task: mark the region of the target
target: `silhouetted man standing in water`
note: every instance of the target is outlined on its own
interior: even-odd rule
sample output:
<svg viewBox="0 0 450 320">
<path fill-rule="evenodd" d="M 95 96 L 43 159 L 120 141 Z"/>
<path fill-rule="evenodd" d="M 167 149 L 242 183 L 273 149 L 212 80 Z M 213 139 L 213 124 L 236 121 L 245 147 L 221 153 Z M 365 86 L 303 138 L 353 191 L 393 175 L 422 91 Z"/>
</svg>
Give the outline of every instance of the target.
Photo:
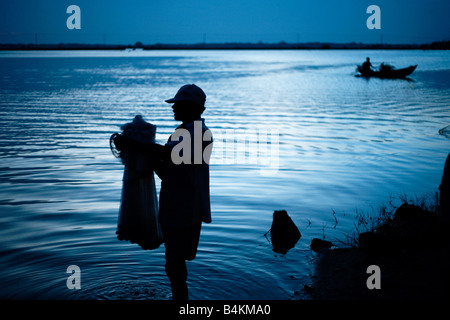
<svg viewBox="0 0 450 320">
<path fill-rule="evenodd" d="M 209 160 L 212 149 L 212 135 L 201 116 L 205 108 L 206 96 L 202 89 L 194 84 L 190 84 L 181 87 L 174 98 L 165 101 L 173 104 L 174 119 L 182 122 L 169 139 L 166 145 L 133 143 L 122 138 L 115 142 L 116 146 L 125 144 L 130 145 L 152 155 L 157 161 L 155 171 L 161 179 L 161 184 L 159 204 L 159 221 L 161 225 L 166 249 L 165 256 L 166 262 L 165 269 L 170 281 L 174 300 L 188 300 L 186 260 L 192 261 L 196 256 L 202 222 L 211 223 L 209 183 Z"/>
<path fill-rule="evenodd" d="M 165 101 L 173 104 L 174 119 L 182 122 L 169 139 L 166 145 L 171 151 L 171 158 L 163 162 L 156 172 L 162 180 L 161 184 L 159 217 L 165 241 L 166 253 L 166 271 L 171 283 L 174 300 L 188 299 L 186 260 L 193 260 L 196 256 L 202 222 L 211 223 L 209 184 L 209 160 L 212 148 L 212 135 L 201 116 L 205 108 L 206 96 L 202 89 L 193 84 L 181 87 L 174 98 Z"/>
</svg>

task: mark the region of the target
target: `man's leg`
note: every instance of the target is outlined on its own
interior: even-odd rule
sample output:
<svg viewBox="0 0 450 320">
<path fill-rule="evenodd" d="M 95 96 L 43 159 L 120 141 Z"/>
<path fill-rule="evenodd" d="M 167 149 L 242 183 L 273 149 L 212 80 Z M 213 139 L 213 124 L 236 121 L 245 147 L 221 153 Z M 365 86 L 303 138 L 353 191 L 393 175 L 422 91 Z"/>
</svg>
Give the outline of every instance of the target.
<svg viewBox="0 0 450 320">
<path fill-rule="evenodd" d="M 200 235 L 201 223 L 195 225 L 186 227 L 178 227 L 162 225 L 162 230 L 165 242 L 166 252 L 165 256 L 166 262 L 165 269 L 171 284 L 173 296 L 174 300 L 188 300 L 187 275 L 186 260 L 192 260 L 195 258 Z"/>
<path fill-rule="evenodd" d="M 188 289 L 186 281 L 187 281 L 187 273 L 186 262 L 183 260 L 166 260 L 165 270 L 171 284 L 173 300 L 180 301 L 184 301 L 188 299 Z"/>
</svg>

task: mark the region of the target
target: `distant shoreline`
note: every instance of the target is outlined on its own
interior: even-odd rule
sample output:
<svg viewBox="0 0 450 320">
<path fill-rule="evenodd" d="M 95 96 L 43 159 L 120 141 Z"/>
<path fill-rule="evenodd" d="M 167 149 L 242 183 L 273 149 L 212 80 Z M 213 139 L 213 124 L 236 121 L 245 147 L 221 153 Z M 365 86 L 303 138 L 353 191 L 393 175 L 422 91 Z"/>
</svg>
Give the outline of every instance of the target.
<svg viewBox="0 0 450 320">
<path fill-rule="evenodd" d="M 182 44 L 155 44 L 147 45 L 137 41 L 134 45 L 105 44 L 84 44 L 70 43 L 48 44 L 41 44 L 31 43 L 25 44 L 21 43 L 15 44 L 0 44 L 0 51 L 17 50 L 98 50 L 315 50 L 342 49 L 347 50 L 351 49 L 360 50 L 450 50 L 450 41 L 439 41 L 426 44 L 366 44 L 353 42 L 349 43 L 307 42 L 309 43 L 288 43 L 284 42 L 274 43 L 212 43 Z"/>
</svg>

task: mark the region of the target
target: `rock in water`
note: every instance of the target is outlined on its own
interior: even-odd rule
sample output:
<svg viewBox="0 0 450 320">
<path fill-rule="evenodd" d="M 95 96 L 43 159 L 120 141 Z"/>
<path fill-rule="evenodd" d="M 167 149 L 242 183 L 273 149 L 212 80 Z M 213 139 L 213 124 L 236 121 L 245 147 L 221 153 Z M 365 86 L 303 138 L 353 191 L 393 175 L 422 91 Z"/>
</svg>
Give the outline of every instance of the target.
<svg viewBox="0 0 450 320">
<path fill-rule="evenodd" d="M 443 135 L 450 138 L 450 125 L 448 126 L 447 126 L 439 130 L 439 134 L 442 135 Z"/>
<path fill-rule="evenodd" d="M 324 249 L 329 249 L 332 245 L 332 243 L 328 241 L 319 239 L 317 238 L 313 238 L 315 239 L 312 239 L 310 246 L 313 251 L 318 252 L 322 251 Z"/>
<path fill-rule="evenodd" d="M 280 211 L 274 211 L 272 225 L 270 231 L 271 235 L 271 239 L 273 247 L 273 251 L 278 252 L 276 253 L 286 254 L 289 249 L 293 248 L 302 235 L 299 230 L 285 210 Z"/>
</svg>

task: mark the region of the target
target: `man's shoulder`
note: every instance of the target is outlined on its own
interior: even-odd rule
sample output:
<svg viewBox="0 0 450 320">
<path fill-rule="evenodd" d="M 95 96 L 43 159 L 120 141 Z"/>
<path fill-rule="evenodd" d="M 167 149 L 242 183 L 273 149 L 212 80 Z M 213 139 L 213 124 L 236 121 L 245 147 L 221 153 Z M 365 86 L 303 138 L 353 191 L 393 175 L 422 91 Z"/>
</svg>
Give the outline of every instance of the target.
<svg viewBox="0 0 450 320">
<path fill-rule="evenodd" d="M 195 128 L 198 128 L 198 126 L 201 126 L 203 132 L 210 130 L 206 124 L 205 123 L 205 119 L 201 118 L 179 127 L 187 130 L 191 132 L 195 132 Z"/>
</svg>

